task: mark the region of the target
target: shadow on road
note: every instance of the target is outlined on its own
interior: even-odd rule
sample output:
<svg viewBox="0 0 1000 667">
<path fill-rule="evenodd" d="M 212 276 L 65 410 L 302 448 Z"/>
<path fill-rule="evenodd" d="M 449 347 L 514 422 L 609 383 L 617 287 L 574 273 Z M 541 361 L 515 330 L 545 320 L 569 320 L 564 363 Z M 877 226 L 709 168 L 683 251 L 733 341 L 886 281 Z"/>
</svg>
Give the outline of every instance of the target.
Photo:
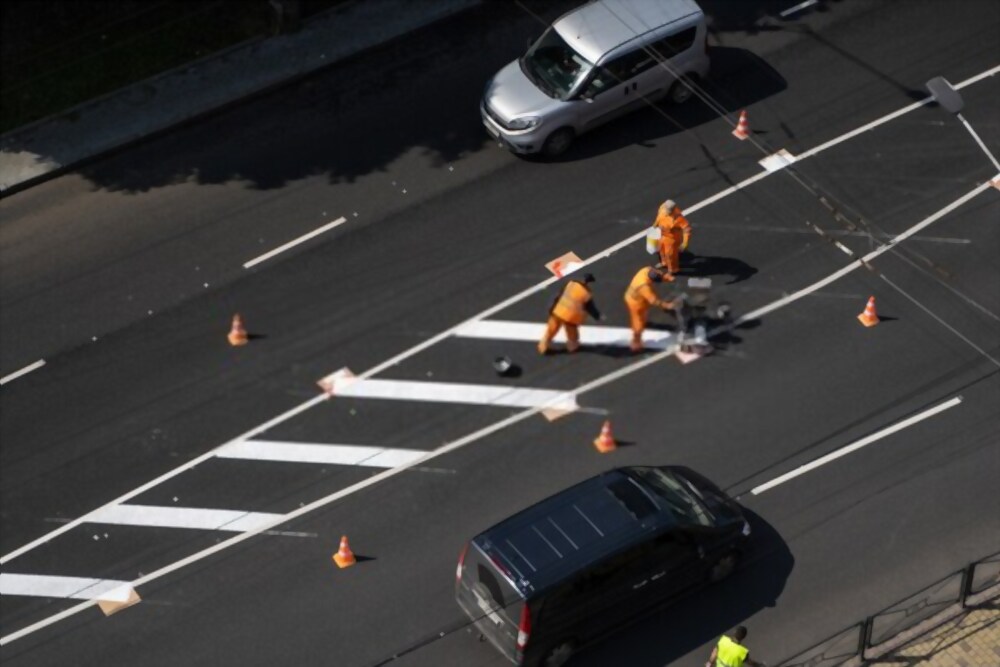
<svg viewBox="0 0 1000 667">
<path fill-rule="evenodd" d="M 558 161 L 565 162 L 590 158 L 631 145 L 653 147 L 656 140 L 717 120 L 719 111 L 693 97 L 688 103 L 681 105 L 673 105 L 663 101 L 653 104 L 648 108 L 618 119 L 580 137 Z M 727 111 L 732 113 L 779 93 L 787 87 L 785 79 L 763 59 L 744 49 L 725 47 L 712 47 L 709 52 L 711 60 L 711 73 L 708 79 L 699 82 L 703 95 Z"/>
<path fill-rule="evenodd" d="M 752 527 L 751 545 L 740 569 L 727 580 L 694 593 L 650 615 L 592 647 L 584 650 L 568 663 L 568 667 L 602 667 L 613 664 L 635 667 L 662 667 L 703 646 L 709 646 L 722 634 L 740 624 L 746 625 L 752 634 L 753 626 L 746 621 L 761 610 L 775 605 L 794 566 L 794 558 L 783 539 L 763 518 L 744 508 L 745 514 Z M 766 650 L 755 656 L 766 661 Z"/>
</svg>

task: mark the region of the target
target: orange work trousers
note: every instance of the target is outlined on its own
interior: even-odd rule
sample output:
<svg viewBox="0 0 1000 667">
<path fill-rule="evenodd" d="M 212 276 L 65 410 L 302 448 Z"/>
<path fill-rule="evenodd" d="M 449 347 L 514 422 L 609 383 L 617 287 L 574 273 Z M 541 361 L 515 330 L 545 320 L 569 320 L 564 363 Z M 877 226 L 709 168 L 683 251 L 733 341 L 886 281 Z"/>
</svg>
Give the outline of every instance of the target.
<svg viewBox="0 0 1000 667">
<path fill-rule="evenodd" d="M 659 243 L 659 254 L 661 263 L 666 270 L 672 274 L 678 273 L 680 269 L 680 250 L 683 240 L 683 234 L 681 230 L 671 230 L 663 233 Z"/>
<path fill-rule="evenodd" d="M 642 335 L 647 323 L 649 306 L 644 303 L 640 308 L 631 303 L 626 302 L 629 312 L 630 327 L 632 331 L 632 339 L 630 344 L 630 348 L 634 353 L 643 350 Z"/>
<path fill-rule="evenodd" d="M 538 350 L 540 354 L 545 354 L 548 349 L 548 345 L 557 334 L 561 328 L 565 328 L 567 340 L 567 351 L 571 353 L 576 352 L 579 348 L 579 325 L 568 322 L 559 318 L 554 315 L 550 315 L 547 323 L 546 330 L 541 340 L 538 344 Z"/>
</svg>

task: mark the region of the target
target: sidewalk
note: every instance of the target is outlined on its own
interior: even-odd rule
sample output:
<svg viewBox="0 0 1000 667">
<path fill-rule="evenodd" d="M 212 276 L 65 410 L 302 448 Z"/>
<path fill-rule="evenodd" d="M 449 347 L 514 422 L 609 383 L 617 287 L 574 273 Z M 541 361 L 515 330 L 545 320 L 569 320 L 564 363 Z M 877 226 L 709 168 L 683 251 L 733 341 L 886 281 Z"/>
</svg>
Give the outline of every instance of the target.
<svg viewBox="0 0 1000 667">
<path fill-rule="evenodd" d="M 68 111 L 12 131 L 0 137 L 0 193 L 8 194 L 46 180 L 93 158 L 225 106 L 309 74 L 321 68 L 478 5 L 482 0 L 436 0 L 427 3 L 408 0 L 362 0 L 309 19 L 297 33 L 249 41 L 185 66 L 86 103 Z"/>
<path fill-rule="evenodd" d="M 869 663 L 872 667 L 917 667 L 995 667 L 1000 665 L 1000 599 L 977 609 L 968 609 L 955 619 L 946 623 L 886 657 Z"/>
</svg>

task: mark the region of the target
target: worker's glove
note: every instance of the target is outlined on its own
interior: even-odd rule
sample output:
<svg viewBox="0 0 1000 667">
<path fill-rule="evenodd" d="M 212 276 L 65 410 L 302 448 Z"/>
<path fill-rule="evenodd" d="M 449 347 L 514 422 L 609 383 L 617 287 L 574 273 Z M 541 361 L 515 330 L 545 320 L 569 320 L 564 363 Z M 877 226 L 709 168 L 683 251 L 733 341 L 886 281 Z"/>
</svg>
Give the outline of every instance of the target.
<svg viewBox="0 0 1000 667">
<path fill-rule="evenodd" d="M 688 247 L 689 243 L 689 239 L 685 238 L 682 242 L 680 248 L 681 251 L 686 251 Z"/>
</svg>

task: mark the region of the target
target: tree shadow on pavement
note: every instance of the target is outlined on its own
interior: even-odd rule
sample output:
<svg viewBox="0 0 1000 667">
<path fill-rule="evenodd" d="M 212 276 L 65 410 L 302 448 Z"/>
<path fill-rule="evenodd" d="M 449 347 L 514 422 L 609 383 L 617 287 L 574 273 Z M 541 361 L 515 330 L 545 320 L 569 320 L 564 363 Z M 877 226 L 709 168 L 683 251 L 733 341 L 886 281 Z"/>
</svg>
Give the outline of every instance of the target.
<svg viewBox="0 0 1000 667">
<path fill-rule="evenodd" d="M 752 530 L 751 543 L 739 569 L 732 576 L 720 583 L 689 594 L 671 605 L 653 613 L 592 647 L 583 650 L 568 663 L 568 667 L 601 667 L 613 664 L 628 665 L 632 667 L 663 667 L 703 646 L 708 647 L 702 660 L 707 659 L 710 647 L 719 636 L 740 624 L 747 625 L 752 638 L 754 625 L 746 620 L 760 611 L 775 605 L 794 566 L 794 558 L 781 536 L 760 516 L 743 508 Z M 767 661 L 767 648 L 754 646 L 751 640 L 752 652 L 755 658 Z"/>
</svg>

